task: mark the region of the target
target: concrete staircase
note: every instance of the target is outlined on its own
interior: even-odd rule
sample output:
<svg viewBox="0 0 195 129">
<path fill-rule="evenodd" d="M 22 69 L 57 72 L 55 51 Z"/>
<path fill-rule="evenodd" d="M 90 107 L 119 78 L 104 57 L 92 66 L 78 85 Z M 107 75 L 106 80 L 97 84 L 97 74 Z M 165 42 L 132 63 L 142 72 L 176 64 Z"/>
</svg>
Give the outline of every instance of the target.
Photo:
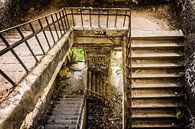
<svg viewBox="0 0 195 129">
<path fill-rule="evenodd" d="M 167 36 L 142 37 L 132 38 L 131 50 L 130 54 L 128 58 L 132 64 L 128 66 L 130 73 L 129 78 L 131 83 L 128 92 L 129 116 L 130 114 L 129 126 L 134 129 L 144 129 L 148 128 L 152 129 L 161 128 L 184 128 L 183 126 L 185 122 L 184 119 L 183 103 L 184 95 L 183 87 L 184 75 L 184 68 L 183 59 L 184 61 L 183 53 L 184 49 L 182 36 L 171 35 Z"/>
<path fill-rule="evenodd" d="M 66 95 L 68 96 L 63 96 L 57 100 L 55 101 L 53 101 L 53 108 L 52 112 L 48 118 L 47 124 L 45 125 L 45 129 L 75 129 L 79 128 L 78 124 L 79 122 L 79 118 L 82 111 L 83 99 L 84 99 L 83 96 L 79 95 Z"/>
</svg>

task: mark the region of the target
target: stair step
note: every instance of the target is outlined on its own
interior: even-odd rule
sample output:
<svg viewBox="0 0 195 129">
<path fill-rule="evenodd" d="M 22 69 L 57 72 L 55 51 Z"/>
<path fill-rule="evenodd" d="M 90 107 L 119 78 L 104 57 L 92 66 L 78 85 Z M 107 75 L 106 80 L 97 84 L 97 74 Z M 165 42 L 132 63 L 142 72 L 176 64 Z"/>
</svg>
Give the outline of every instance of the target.
<svg viewBox="0 0 195 129">
<path fill-rule="evenodd" d="M 133 40 L 138 39 L 148 40 L 148 39 L 152 40 L 156 40 L 155 41 L 159 39 L 160 40 L 175 39 L 180 39 L 184 37 L 182 31 L 180 30 L 165 31 L 161 30 L 157 31 L 153 31 L 145 30 L 147 31 L 141 30 L 134 30 L 132 31 L 132 35 L 131 35 Z"/>
<path fill-rule="evenodd" d="M 166 73 L 168 74 L 145 74 L 131 75 L 133 76 L 128 78 L 136 79 L 149 78 L 173 78 L 184 77 L 184 73 L 180 74 L 170 74 Z"/>
<path fill-rule="evenodd" d="M 167 88 L 165 89 L 133 89 L 131 90 L 131 94 L 132 98 L 166 98 L 179 97 L 183 96 L 183 90 L 180 88 L 174 88 L 176 89 L 169 88 L 169 89 Z"/>
<path fill-rule="evenodd" d="M 133 84 L 132 89 L 155 89 L 153 88 L 157 89 L 157 88 L 161 89 L 174 88 L 181 88 L 184 86 L 175 84 L 159 85 L 158 84 L 154 85 L 150 84 L 152 85 L 147 84 L 149 85 L 143 85 L 145 84 L 141 85 L 137 86 L 139 85 L 134 85 Z"/>
<path fill-rule="evenodd" d="M 79 110 L 74 112 L 68 111 L 56 111 L 56 110 L 52 112 L 52 115 L 77 115 L 78 117 L 79 113 Z"/>
<path fill-rule="evenodd" d="M 133 109 L 132 112 L 132 117 L 133 119 L 137 119 L 142 118 L 142 119 L 147 118 L 172 118 L 179 119 L 184 117 L 185 115 L 183 111 L 182 110 L 182 109 L 164 108 L 165 109 L 161 108 L 163 109 L 158 110 L 160 109 Z"/>
<path fill-rule="evenodd" d="M 181 95 L 173 95 L 175 94 L 171 95 L 172 94 L 168 95 L 146 95 L 140 96 L 142 95 L 138 96 L 132 96 L 133 99 L 146 99 L 157 98 L 155 99 L 162 98 L 174 98 L 183 97 L 184 95 L 179 94 Z"/>
<path fill-rule="evenodd" d="M 53 101 L 53 104 L 58 104 L 71 105 L 81 105 L 82 103 L 82 101 Z"/>
<path fill-rule="evenodd" d="M 60 124 L 69 125 L 73 125 L 77 124 L 77 120 L 70 120 L 56 119 L 50 119 L 46 122 L 49 124 Z"/>
<path fill-rule="evenodd" d="M 80 98 L 60 98 L 59 97 L 60 101 L 71 102 L 80 102 L 84 99 Z"/>
<path fill-rule="evenodd" d="M 176 124 L 177 123 L 169 123 L 171 122 L 163 123 L 164 122 L 160 123 L 161 122 L 157 123 L 151 123 L 147 122 L 145 123 L 137 121 L 137 122 L 134 123 L 133 121 L 132 128 L 135 129 L 145 128 L 143 129 L 148 128 L 146 129 L 151 128 L 160 128 L 158 129 L 166 128 L 170 128 L 170 129 L 174 128 L 178 128 L 181 126 Z"/>
<path fill-rule="evenodd" d="M 181 100 L 182 99 L 168 98 L 153 98 L 149 99 L 133 99 L 131 104 L 132 106 L 132 108 L 164 108 L 175 107 L 179 107 L 183 106 Z"/>
<path fill-rule="evenodd" d="M 176 115 L 166 114 L 157 114 L 149 113 L 151 114 L 146 114 L 142 115 L 144 114 L 140 115 L 132 115 L 132 119 L 143 119 L 156 118 L 176 118 Z"/>
<path fill-rule="evenodd" d="M 167 64 L 169 63 L 165 64 L 132 64 L 132 66 L 127 68 L 135 68 L 133 69 L 138 68 L 171 68 L 184 67 L 184 66 L 180 64 L 175 64 L 171 63 Z"/>
<path fill-rule="evenodd" d="M 167 105 L 163 104 L 149 104 L 145 105 L 132 105 L 132 107 L 130 108 L 135 109 L 139 109 L 137 108 L 141 109 L 154 108 L 176 108 L 183 107 L 183 105 L 179 104 L 165 104 Z"/>
<path fill-rule="evenodd" d="M 62 115 L 56 114 L 58 115 L 52 114 L 52 116 L 49 116 L 49 119 L 52 120 L 60 120 L 58 119 L 63 120 L 77 120 L 78 116 L 76 115 L 71 115 L 73 114 L 69 115 L 64 115 L 60 114 Z"/>
<path fill-rule="evenodd" d="M 130 47 L 135 48 L 171 48 L 184 47 L 184 45 L 175 43 L 152 43 L 148 44 L 146 43 L 144 44 L 132 44 L 132 46 Z"/>
<path fill-rule="evenodd" d="M 128 58 L 174 58 L 183 57 L 183 54 L 177 53 L 146 53 L 148 54 L 144 53 L 143 54 L 139 53 L 141 54 L 132 54 L 131 57 L 129 55 Z"/>
<path fill-rule="evenodd" d="M 44 126 L 46 127 L 43 129 L 75 129 L 76 127 L 76 125 L 65 125 L 53 124 L 49 124 Z"/>
<path fill-rule="evenodd" d="M 55 107 L 53 110 L 53 111 L 58 112 L 62 111 L 63 112 L 71 112 L 76 111 L 74 112 L 79 112 L 79 109 L 81 108 L 72 108 L 74 107 L 70 108 L 60 107 L 61 108 Z"/>
</svg>

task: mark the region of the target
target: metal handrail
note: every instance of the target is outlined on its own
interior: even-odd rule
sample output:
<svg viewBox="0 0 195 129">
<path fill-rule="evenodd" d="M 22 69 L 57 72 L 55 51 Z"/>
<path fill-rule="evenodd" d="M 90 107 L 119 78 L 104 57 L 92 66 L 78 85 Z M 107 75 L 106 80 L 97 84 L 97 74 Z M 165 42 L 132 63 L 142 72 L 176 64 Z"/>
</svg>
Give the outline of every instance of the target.
<svg viewBox="0 0 195 129">
<path fill-rule="evenodd" d="M 34 67 L 40 63 L 40 60 L 38 60 L 35 53 L 32 49 L 30 44 L 28 42 L 29 39 L 35 38 L 38 43 L 39 47 L 42 51 L 42 55 L 45 56 L 48 51 L 67 33 L 69 29 L 77 25 L 77 24 L 75 20 L 81 19 L 80 20 L 81 25 L 80 26 L 84 28 L 86 22 L 84 19 L 85 15 L 86 16 L 90 19 L 87 24 L 90 26 L 88 27 L 93 27 L 92 22 L 92 16 L 97 16 L 98 18 L 97 26 L 100 28 L 104 27 L 102 24 L 101 17 L 105 17 L 106 19 L 105 23 L 107 28 L 108 27 L 118 27 L 118 17 L 120 16 L 124 18 L 123 22 L 121 27 L 125 27 L 127 23 L 128 19 L 130 19 L 130 15 L 128 12 L 130 11 L 129 8 L 125 8 L 121 9 L 117 8 L 89 8 L 71 7 L 67 7 L 69 8 L 64 8 L 57 11 L 30 21 L 0 31 L 0 38 L 5 45 L 4 49 L 0 50 L 0 57 L 9 52 L 11 52 L 26 72 L 20 80 L 16 82 L 0 68 L 0 74 L 10 83 L 14 86 L 14 87 L 18 85 L 22 80 Z M 22 44 L 26 44 L 27 48 L 30 52 L 33 58 L 35 59 L 36 63 L 29 69 L 26 65 L 22 60 L 20 56 L 15 52 L 14 48 L 15 48 Z M 21 39 L 11 44 L 7 39 L 6 36 L 10 32 L 11 32 L 13 31 L 18 34 L 21 38 Z M 43 35 L 46 41 L 49 48 L 47 52 L 42 45 L 38 35 L 38 34 L 43 33 Z M 31 28 L 27 31 L 33 32 L 31 33 L 26 36 L 23 34 L 24 30 L 23 28 L 27 27 L 27 26 Z M 111 25 L 109 19 L 111 16 L 115 18 L 114 23 L 114 25 Z M 50 40 L 48 38 L 46 32 L 47 30 L 50 34 L 52 39 L 53 45 L 52 45 Z M 37 29 L 34 23 L 38 23 L 40 29 L 36 30 Z M 57 37 L 57 40 L 54 36 L 54 33 Z M 79 18 L 75 16 L 80 16 L 80 18 Z M 129 23 L 130 25 L 130 20 L 129 21 L 128 25 Z"/>
<path fill-rule="evenodd" d="M 81 121 L 83 113 L 84 108 L 85 108 L 86 97 L 85 93 L 84 96 L 80 110 L 79 115 L 77 119 L 76 129 L 79 129 L 81 125 Z"/>
<path fill-rule="evenodd" d="M 104 98 L 102 95 L 95 92 L 91 90 L 87 89 L 86 88 L 87 95 L 90 95 L 94 97 L 98 98 L 102 100 L 105 100 L 105 96 Z"/>
</svg>

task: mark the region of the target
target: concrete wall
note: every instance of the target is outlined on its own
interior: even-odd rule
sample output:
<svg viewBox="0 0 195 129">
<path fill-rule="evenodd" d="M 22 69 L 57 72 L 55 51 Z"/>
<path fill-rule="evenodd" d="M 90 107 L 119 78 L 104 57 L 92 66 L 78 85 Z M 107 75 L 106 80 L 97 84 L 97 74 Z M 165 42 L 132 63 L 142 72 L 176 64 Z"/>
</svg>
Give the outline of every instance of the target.
<svg viewBox="0 0 195 129">
<path fill-rule="evenodd" d="M 35 123 L 38 117 L 41 113 L 40 111 L 43 111 L 49 101 L 52 91 L 54 82 L 58 72 L 63 64 L 68 53 L 69 48 L 73 45 L 73 39 L 74 35 L 71 29 L 47 54 L 42 60 L 40 64 L 25 78 L 9 96 L 4 102 L 0 104 L 0 129 L 26 129 L 30 128 L 33 123 Z"/>
<path fill-rule="evenodd" d="M 181 26 L 185 35 L 185 71 L 185 89 L 187 94 L 186 97 L 186 101 L 188 114 L 189 126 L 190 129 L 194 129 L 195 127 L 195 119 L 193 119 L 195 116 L 195 0 L 175 0 L 175 3 L 173 4 L 177 4 L 177 8 L 179 18 L 180 16 Z"/>
</svg>

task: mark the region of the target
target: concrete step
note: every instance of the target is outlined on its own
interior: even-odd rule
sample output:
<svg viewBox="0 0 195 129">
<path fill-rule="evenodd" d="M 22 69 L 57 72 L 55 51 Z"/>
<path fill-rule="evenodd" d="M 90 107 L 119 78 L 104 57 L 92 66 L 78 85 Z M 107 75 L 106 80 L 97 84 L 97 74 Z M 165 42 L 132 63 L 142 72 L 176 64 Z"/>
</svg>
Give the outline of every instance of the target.
<svg viewBox="0 0 195 129">
<path fill-rule="evenodd" d="M 171 63 L 167 63 L 165 64 L 132 64 L 130 68 L 130 65 L 128 68 L 136 69 L 141 68 L 139 69 L 153 68 L 176 68 L 183 67 L 181 68 L 185 67 L 181 64 Z"/>
<path fill-rule="evenodd" d="M 141 53 L 137 54 L 139 53 L 136 54 L 132 53 L 131 57 L 129 54 L 128 58 L 177 58 L 185 56 L 184 55 L 180 53 L 146 53 L 148 54 L 142 53 L 144 54 Z"/>
<path fill-rule="evenodd" d="M 132 47 L 133 49 L 138 48 L 180 48 L 185 46 L 183 44 L 179 44 L 174 42 L 170 43 L 172 42 L 168 43 L 150 43 L 138 44 L 136 43 L 132 44 Z"/>
<path fill-rule="evenodd" d="M 151 128 L 151 129 L 158 128 L 160 129 L 165 128 L 171 128 L 169 129 L 175 128 L 179 128 L 180 126 L 180 124 L 176 121 L 178 120 L 172 120 L 164 118 L 166 119 L 157 119 L 153 118 L 155 119 L 137 119 L 133 120 L 132 128 L 135 129 L 144 129 L 142 128 L 146 129 Z"/>
<path fill-rule="evenodd" d="M 161 74 L 155 73 L 153 74 L 140 74 L 129 76 L 129 78 L 136 79 L 140 79 L 155 78 L 175 78 L 184 77 L 184 73 L 178 74 L 170 74 L 172 73 L 168 74 L 169 73 L 165 74 Z"/>
<path fill-rule="evenodd" d="M 45 129 L 75 129 L 77 127 L 74 125 L 66 125 L 52 124 L 47 124 L 49 125 L 45 125 Z"/>
</svg>

